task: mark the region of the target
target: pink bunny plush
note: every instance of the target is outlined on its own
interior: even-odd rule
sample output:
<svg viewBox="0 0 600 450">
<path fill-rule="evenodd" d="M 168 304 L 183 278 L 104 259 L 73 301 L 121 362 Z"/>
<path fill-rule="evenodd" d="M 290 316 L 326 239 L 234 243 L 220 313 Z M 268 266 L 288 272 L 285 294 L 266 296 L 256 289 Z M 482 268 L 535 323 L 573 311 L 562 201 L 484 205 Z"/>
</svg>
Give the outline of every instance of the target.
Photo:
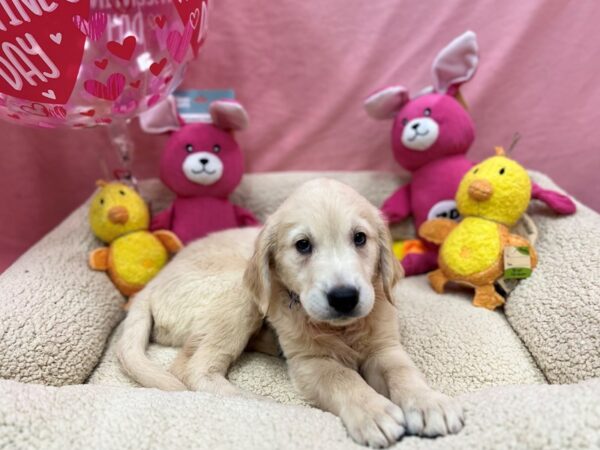
<svg viewBox="0 0 600 450">
<path fill-rule="evenodd" d="M 459 220 L 459 215 L 454 199 L 460 180 L 473 164 L 465 155 L 474 141 L 475 133 L 474 123 L 460 101 L 459 87 L 475 75 L 479 59 L 475 32 L 467 31 L 445 47 L 434 60 L 432 69 L 434 85 L 410 98 L 407 88 L 400 86 L 387 87 L 371 95 L 365 102 L 365 108 L 368 114 L 377 119 L 394 119 L 391 138 L 394 157 L 401 166 L 412 173 L 411 183 L 403 186 L 388 198 L 382 206 L 382 211 L 390 223 L 399 222 L 412 215 L 416 230 L 426 220 L 438 217 L 445 217 Z M 409 253 L 401 261 L 407 276 L 428 272 L 437 268 L 437 245 L 425 243 L 426 251 L 422 253 Z M 567 196 L 533 185 L 532 198 L 542 200 L 559 214 L 572 214 L 575 210 L 575 205 Z"/>
<path fill-rule="evenodd" d="M 210 104 L 209 111 L 213 123 L 184 124 L 171 135 L 163 151 L 160 161 L 160 177 L 164 184 L 176 194 L 176 198 L 170 207 L 156 215 L 152 220 L 151 229 L 167 229 L 173 231 L 184 244 L 213 232 L 230 228 L 257 225 L 258 222 L 251 212 L 230 202 L 228 198 L 240 182 L 244 172 L 243 154 L 233 135 L 233 131 L 245 129 L 248 123 L 248 118 L 245 110 L 239 103 L 232 101 L 215 101 Z M 177 127 L 166 127 L 172 129 Z"/>
</svg>

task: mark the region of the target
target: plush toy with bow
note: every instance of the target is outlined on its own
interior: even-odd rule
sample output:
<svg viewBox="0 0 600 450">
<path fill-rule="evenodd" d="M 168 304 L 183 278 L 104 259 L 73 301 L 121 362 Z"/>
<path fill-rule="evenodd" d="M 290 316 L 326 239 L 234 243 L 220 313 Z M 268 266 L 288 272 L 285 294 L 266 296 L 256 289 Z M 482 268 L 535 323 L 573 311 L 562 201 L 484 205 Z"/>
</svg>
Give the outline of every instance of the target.
<svg viewBox="0 0 600 450">
<path fill-rule="evenodd" d="M 472 31 L 468 31 L 454 40 L 438 54 L 433 63 L 433 74 L 434 86 L 425 90 L 410 98 L 408 89 L 402 86 L 388 87 L 373 94 L 365 101 L 365 108 L 369 115 L 377 119 L 394 119 L 391 138 L 394 157 L 401 166 L 412 173 L 411 182 L 403 186 L 384 202 L 382 211 L 390 223 L 400 222 L 412 215 L 416 229 L 428 219 L 442 217 L 458 220 L 459 216 L 454 199 L 461 178 L 474 165 L 465 155 L 474 141 L 475 133 L 474 123 L 462 103 L 459 87 L 474 76 L 479 60 L 476 36 Z M 437 267 L 438 246 L 426 241 L 426 251 L 408 254 L 401 260 L 407 276 L 429 272 Z M 543 201 L 559 214 L 573 214 L 576 205 L 567 197 L 559 193 L 544 189 L 534 184 L 532 188 L 531 197 Z"/>
<path fill-rule="evenodd" d="M 247 113 L 241 105 L 234 101 L 215 101 L 210 104 L 209 109 L 212 123 L 201 123 L 183 124 L 180 119 L 171 121 L 171 125 L 152 126 L 151 119 L 146 118 L 144 129 L 154 131 L 175 130 L 170 137 L 163 151 L 160 162 L 160 178 L 177 196 L 169 208 L 156 215 L 152 221 L 151 229 L 165 229 L 172 230 L 184 244 L 213 232 L 230 228 L 257 225 L 258 222 L 251 212 L 230 202 L 228 198 L 240 182 L 244 172 L 244 161 L 242 151 L 234 137 L 232 132 L 246 128 L 248 121 Z M 162 113 L 159 109 L 154 119 L 160 121 L 157 117 Z"/>
</svg>

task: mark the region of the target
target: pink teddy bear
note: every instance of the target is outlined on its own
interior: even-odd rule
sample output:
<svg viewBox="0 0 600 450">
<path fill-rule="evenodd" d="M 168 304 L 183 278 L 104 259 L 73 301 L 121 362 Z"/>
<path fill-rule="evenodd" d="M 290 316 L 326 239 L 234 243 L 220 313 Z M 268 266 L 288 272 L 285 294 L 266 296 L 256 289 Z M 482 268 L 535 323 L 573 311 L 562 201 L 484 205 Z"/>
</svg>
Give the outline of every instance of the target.
<svg viewBox="0 0 600 450">
<path fill-rule="evenodd" d="M 210 104 L 209 111 L 213 123 L 184 124 L 170 136 L 162 154 L 160 162 L 160 177 L 164 184 L 176 194 L 176 198 L 169 208 L 157 214 L 152 220 L 151 229 L 167 229 L 173 231 L 184 244 L 213 232 L 230 228 L 257 225 L 258 222 L 251 212 L 229 201 L 228 196 L 233 192 L 240 182 L 244 172 L 244 163 L 242 151 L 233 136 L 232 131 L 245 129 L 249 121 L 246 112 L 239 103 L 232 101 L 215 101 Z"/>
<path fill-rule="evenodd" d="M 391 136 L 394 156 L 397 162 L 412 174 L 411 182 L 403 186 L 388 198 L 382 206 L 382 211 L 390 223 L 399 222 L 412 215 L 416 230 L 424 221 L 437 217 L 445 217 L 458 220 L 459 216 L 454 199 L 459 183 L 463 176 L 474 164 L 464 156 L 475 139 L 475 129 L 473 121 L 460 102 L 459 87 L 475 75 L 479 59 L 475 32 L 468 31 L 454 40 L 439 53 L 433 64 L 434 86 L 409 99 L 409 91 L 403 86 L 392 86 L 376 92 L 365 101 L 365 108 L 368 114 L 377 119 L 394 119 Z M 422 253 L 409 253 L 401 261 L 407 276 L 429 272 L 437 267 L 437 245 L 426 242 L 426 251 Z M 542 200 L 559 214 L 573 214 L 576 205 L 567 197 L 559 193 L 544 189 L 534 184 L 532 188 L 532 198 Z"/>
</svg>

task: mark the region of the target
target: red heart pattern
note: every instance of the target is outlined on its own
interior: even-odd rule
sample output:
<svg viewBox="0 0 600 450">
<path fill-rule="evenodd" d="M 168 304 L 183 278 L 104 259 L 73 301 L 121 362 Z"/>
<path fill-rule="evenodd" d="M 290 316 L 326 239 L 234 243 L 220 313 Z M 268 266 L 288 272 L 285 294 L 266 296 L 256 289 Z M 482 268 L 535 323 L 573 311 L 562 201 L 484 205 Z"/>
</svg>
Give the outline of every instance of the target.
<svg viewBox="0 0 600 450">
<path fill-rule="evenodd" d="M 122 43 L 116 41 L 112 41 L 108 42 L 106 46 L 109 51 L 114 55 L 129 62 L 135 50 L 137 44 L 137 40 L 135 36 L 129 36 L 124 39 Z"/>
<path fill-rule="evenodd" d="M 167 60 L 166 58 L 162 58 L 159 62 L 156 62 L 150 65 L 150 72 L 155 76 L 157 76 L 161 73 L 164 68 L 166 64 Z"/>
<path fill-rule="evenodd" d="M 108 63 L 108 60 L 109 59 L 105 58 L 101 60 L 96 60 L 94 63 L 96 66 L 102 70 L 103 70 L 107 67 Z"/>
<path fill-rule="evenodd" d="M 182 0 L 184 1 L 175 0 L 173 1 L 182 22 L 186 27 L 189 22 L 192 26 L 193 33 L 190 40 L 194 55 L 197 56 L 200 48 L 200 41 L 199 37 L 200 29 L 198 25 L 202 20 L 200 11 L 203 11 L 203 5 L 208 0 Z"/>
<path fill-rule="evenodd" d="M 102 12 L 94 12 L 88 20 L 80 15 L 73 16 L 73 22 L 78 30 L 93 41 L 99 40 L 102 36 L 106 28 L 108 18 L 106 14 Z"/>
<path fill-rule="evenodd" d="M 90 94 L 95 97 L 110 101 L 116 100 L 122 93 L 124 89 L 126 81 L 126 77 L 120 73 L 114 73 L 109 76 L 106 83 L 103 83 L 96 80 L 86 80 L 84 83 L 84 89 Z"/>
</svg>

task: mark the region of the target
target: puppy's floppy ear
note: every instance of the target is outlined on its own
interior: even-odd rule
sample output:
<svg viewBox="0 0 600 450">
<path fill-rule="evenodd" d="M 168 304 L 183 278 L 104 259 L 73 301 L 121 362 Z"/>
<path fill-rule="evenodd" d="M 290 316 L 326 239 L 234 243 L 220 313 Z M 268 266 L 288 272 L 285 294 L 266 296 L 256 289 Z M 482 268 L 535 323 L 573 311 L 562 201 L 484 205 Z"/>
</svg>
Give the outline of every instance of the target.
<svg viewBox="0 0 600 450">
<path fill-rule="evenodd" d="M 388 227 L 384 219 L 380 215 L 377 225 L 379 253 L 378 270 L 382 282 L 384 294 L 386 298 L 390 303 L 394 304 L 393 291 L 395 286 L 404 275 L 403 270 L 399 262 L 395 256 L 392 249 L 392 238 Z"/>
<path fill-rule="evenodd" d="M 268 219 L 267 222 L 257 238 L 255 245 L 255 250 L 253 255 L 249 262 L 244 274 L 244 283 L 246 287 L 251 293 L 261 313 L 266 316 L 269 306 L 271 294 L 271 268 L 275 246 L 275 230 Z"/>
</svg>

